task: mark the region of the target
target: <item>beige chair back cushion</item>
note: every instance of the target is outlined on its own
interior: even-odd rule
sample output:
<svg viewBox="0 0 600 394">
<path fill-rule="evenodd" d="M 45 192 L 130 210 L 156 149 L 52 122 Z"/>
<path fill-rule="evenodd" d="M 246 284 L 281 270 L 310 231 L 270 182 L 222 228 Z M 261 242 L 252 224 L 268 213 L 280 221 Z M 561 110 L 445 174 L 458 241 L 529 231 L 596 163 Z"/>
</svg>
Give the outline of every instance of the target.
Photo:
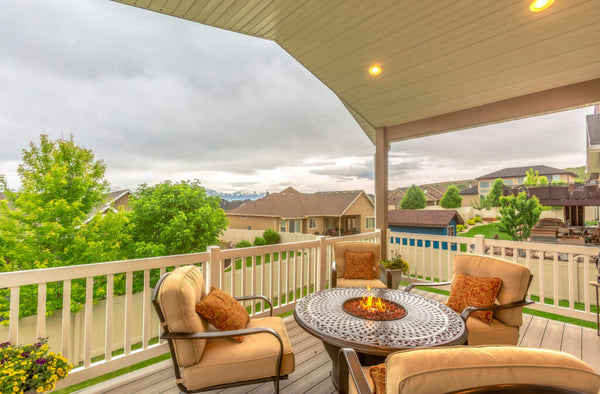
<svg viewBox="0 0 600 394">
<path fill-rule="evenodd" d="M 208 331 L 208 324 L 195 312 L 195 306 L 206 294 L 205 283 L 199 268 L 195 266 L 183 266 L 170 273 L 162 282 L 157 298 L 166 322 L 169 331 L 175 333 L 187 333 L 204 332 Z M 179 366 L 183 367 L 195 364 L 201 360 L 206 344 L 206 340 L 174 340 L 175 352 Z"/>
<path fill-rule="evenodd" d="M 458 273 L 461 273 L 473 276 L 489 278 L 496 277 L 502 279 L 502 284 L 497 297 L 498 301 L 502 304 L 506 304 L 523 300 L 527 291 L 531 275 L 529 269 L 516 263 L 510 261 L 492 257 L 470 254 L 460 254 L 453 257 L 453 273 L 452 282 L 454 282 Z M 519 327 L 522 323 L 522 308 L 513 308 L 494 312 L 494 318 L 495 318 L 510 326 Z"/>
<path fill-rule="evenodd" d="M 544 349 L 501 346 L 461 347 L 418 349 L 394 353 L 386 358 L 386 392 L 391 393 L 440 393 L 498 384 L 537 384 L 564 387 L 588 393 L 598 393 L 600 386 L 600 376 L 586 363 L 567 353 Z"/>
<path fill-rule="evenodd" d="M 343 278 L 345 274 L 345 252 L 372 252 L 374 257 L 373 264 L 375 268 L 376 275 L 378 278 L 380 257 L 380 245 L 371 243 L 361 242 L 341 242 L 334 245 L 335 254 L 335 262 L 337 273 L 337 278 Z"/>
</svg>

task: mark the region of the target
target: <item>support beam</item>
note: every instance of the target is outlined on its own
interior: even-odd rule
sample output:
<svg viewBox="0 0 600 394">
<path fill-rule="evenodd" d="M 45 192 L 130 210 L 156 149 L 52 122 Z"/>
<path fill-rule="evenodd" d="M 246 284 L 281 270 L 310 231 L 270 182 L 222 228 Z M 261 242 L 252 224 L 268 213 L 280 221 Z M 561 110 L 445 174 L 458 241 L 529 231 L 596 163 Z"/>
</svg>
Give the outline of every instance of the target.
<svg viewBox="0 0 600 394">
<path fill-rule="evenodd" d="M 387 239 L 384 239 L 387 233 L 388 223 L 388 158 L 389 144 L 387 137 L 386 128 L 378 128 L 376 131 L 376 141 L 375 164 L 374 168 L 375 176 L 375 220 L 376 228 L 380 230 L 382 235 L 381 244 L 381 258 L 384 259 L 387 257 Z"/>
<path fill-rule="evenodd" d="M 600 102 L 600 78 L 564 86 L 522 96 L 512 98 L 454 112 L 396 125 L 387 125 L 386 130 L 386 138 L 391 142 L 421 137 L 425 136 L 481 126 L 562 111 L 596 104 Z"/>
</svg>

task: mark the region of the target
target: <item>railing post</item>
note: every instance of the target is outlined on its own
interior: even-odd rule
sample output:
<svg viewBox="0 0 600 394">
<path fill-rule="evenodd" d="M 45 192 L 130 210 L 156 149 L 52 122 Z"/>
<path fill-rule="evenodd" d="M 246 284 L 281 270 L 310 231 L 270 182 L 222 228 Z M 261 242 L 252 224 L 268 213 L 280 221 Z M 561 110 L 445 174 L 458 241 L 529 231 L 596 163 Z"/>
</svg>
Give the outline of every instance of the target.
<svg viewBox="0 0 600 394">
<path fill-rule="evenodd" d="M 326 277 L 329 265 L 327 259 L 327 247 L 325 241 L 328 238 L 324 236 L 318 236 L 317 239 L 319 242 L 319 258 L 318 262 L 319 270 L 318 281 L 317 285 L 319 290 L 325 290 L 327 283 Z"/>
<path fill-rule="evenodd" d="M 209 290 L 211 286 L 220 287 L 220 273 L 221 269 L 220 259 L 221 261 L 220 254 L 221 250 L 219 246 L 209 246 L 208 250 L 210 254 L 210 259 L 207 276 L 208 276 L 208 282 L 207 287 Z"/>
<path fill-rule="evenodd" d="M 475 246 L 475 251 L 474 249 L 475 254 L 479 254 L 481 255 L 485 254 L 485 247 L 484 243 L 485 239 L 484 235 L 476 235 L 474 236 Z"/>
</svg>

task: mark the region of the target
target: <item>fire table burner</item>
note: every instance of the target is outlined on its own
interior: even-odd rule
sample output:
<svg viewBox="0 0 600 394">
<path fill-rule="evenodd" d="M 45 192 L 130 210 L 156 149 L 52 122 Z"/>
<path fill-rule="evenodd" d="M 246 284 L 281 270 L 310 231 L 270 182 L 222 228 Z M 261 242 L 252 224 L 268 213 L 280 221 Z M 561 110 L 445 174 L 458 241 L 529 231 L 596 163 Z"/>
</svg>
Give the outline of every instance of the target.
<svg viewBox="0 0 600 394">
<path fill-rule="evenodd" d="M 406 313 L 402 318 L 396 320 L 382 321 L 369 320 L 351 315 L 344 310 L 343 304 L 353 298 L 359 298 L 365 296 L 366 288 L 350 287 L 352 288 L 335 288 L 324 290 L 308 295 L 297 302 L 294 312 L 294 316 L 299 325 L 308 332 L 322 340 L 325 348 L 332 361 L 332 379 L 336 389 L 338 386 L 338 369 L 337 364 L 339 348 L 348 347 L 356 350 L 362 365 L 373 365 L 384 361 L 387 355 L 395 351 L 414 348 L 465 344 L 468 336 L 466 326 L 462 318 L 450 308 L 434 300 L 412 293 L 388 289 L 371 289 L 373 295 L 393 302 L 402 306 Z"/>
<path fill-rule="evenodd" d="M 402 306 L 389 300 L 384 299 L 380 299 L 385 306 L 385 310 L 378 310 L 377 307 L 373 307 L 366 309 L 362 306 L 361 302 L 363 302 L 363 297 L 357 297 L 345 301 L 342 306 L 345 312 L 357 317 L 369 320 L 384 321 L 396 320 L 405 316 L 406 312 Z"/>
</svg>

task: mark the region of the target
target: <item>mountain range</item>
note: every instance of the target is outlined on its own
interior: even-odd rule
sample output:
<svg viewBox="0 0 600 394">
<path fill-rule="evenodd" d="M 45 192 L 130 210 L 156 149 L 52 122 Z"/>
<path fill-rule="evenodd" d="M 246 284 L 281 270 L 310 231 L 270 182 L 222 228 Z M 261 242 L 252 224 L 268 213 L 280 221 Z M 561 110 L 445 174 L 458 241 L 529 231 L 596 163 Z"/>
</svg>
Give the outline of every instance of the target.
<svg viewBox="0 0 600 394">
<path fill-rule="evenodd" d="M 217 196 L 222 199 L 230 201 L 243 200 L 255 200 L 263 197 L 266 193 L 256 192 L 240 192 L 240 191 L 229 193 L 223 193 L 210 189 L 206 189 L 207 195 L 212 196 Z"/>
</svg>

